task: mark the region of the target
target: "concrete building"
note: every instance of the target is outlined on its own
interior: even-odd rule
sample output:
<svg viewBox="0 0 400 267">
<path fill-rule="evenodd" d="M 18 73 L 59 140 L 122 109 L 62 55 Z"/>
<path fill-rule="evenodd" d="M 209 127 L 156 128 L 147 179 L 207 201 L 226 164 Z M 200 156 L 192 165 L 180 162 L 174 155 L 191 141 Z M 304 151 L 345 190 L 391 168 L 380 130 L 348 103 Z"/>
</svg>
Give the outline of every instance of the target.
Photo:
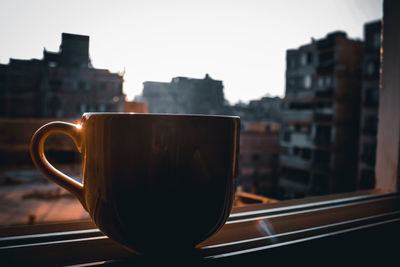
<svg viewBox="0 0 400 267">
<path fill-rule="evenodd" d="M 21 118 L 34 117 L 38 118 L 53 117 L 60 117 L 69 118 L 80 117 L 84 112 L 93 111 L 122 111 L 124 98 L 122 90 L 123 78 L 120 73 L 111 73 L 107 70 L 92 68 L 89 56 L 89 36 L 63 33 L 59 52 L 43 51 L 43 59 L 33 59 L 29 60 L 11 59 L 9 64 L 0 64 L 0 117 L 15 118 Z"/>
<path fill-rule="evenodd" d="M 127 101 L 125 98 L 123 112 L 136 113 L 148 113 L 148 105 L 147 103 L 132 101 Z"/>
<path fill-rule="evenodd" d="M 236 115 L 241 117 L 241 121 L 242 129 L 246 128 L 247 123 L 256 122 L 280 122 L 282 119 L 282 99 L 278 97 L 263 97 L 256 100 L 251 100 L 248 104 L 242 103 L 238 103 L 232 106 L 227 109 L 227 114 Z"/>
<path fill-rule="evenodd" d="M 356 186 L 359 121 L 359 103 L 362 50 L 362 42 L 348 39 L 345 32 L 334 32 L 319 40 L 314 40 L 310 43 L 287 51 L 286 88 L 283 110 L 283 120 L 280 137 L 280 143 L 285 152 L 280 155 L 280 170 L 279 187 L 283 189 L 287 198 L 354 190 Z"/>
<path fill-rule="evenodd" d="M 280 123 L 274 122 L 252 122 L 247 124 L 246 129 L 241 131 L 240 146 L 238 183 L 239 189 L 243 191 L 270 197 L 275 197 L 277 190 L 279 154 L 280 153 L 279 136 Z"/>
<path fill-rule="evenodd" d="M 150 113 L 165 113 L 188 114 L 224 114 L 225 104 L 222 81 L 212 79 L 207 73 L 204 79 L 198 79 L 183 77 L 175 77 L 169 83 L 163 82 L 156 82 L 148 81 L 143 83 L 143 89 L 142 96 L 135 100 L 148 103 Z"/>
<path fill-rule="evenodd" d="M 53 118 L 0 118 L 0 127 L 1 131 L 0 138 L 0 171 L 9 168 L 16 168 L 16 169 L 28 167 L 27 169 L 34 168 L 34 166 L 29 151 L 29 147 L 30 141 L 35 131 L 45 124 L 55 120 Z M 81 156 L 71 138 L 67 138 L 64 134 L 55 133 L 48 137 L 45 144 L 46 152 L 46 158 L 53 164 L 72 164 L 80 162 Z M 61 120 L 72 123 L 78 123 L 79 119 L 62 118 Z"/>
<path fill-rule="evenodd" d="M 377 139 L 376 140 L 378 119 L 379 91 L 380 62 L 381 32 L 381 21 L 375 21 L 364 25 L 364 45 L 363 70 L 361 94 L 360 125 L 359 157 L 358 172 L 358 189 L 369 189 L 375 187 L 375 166 Z"/>
</svg>

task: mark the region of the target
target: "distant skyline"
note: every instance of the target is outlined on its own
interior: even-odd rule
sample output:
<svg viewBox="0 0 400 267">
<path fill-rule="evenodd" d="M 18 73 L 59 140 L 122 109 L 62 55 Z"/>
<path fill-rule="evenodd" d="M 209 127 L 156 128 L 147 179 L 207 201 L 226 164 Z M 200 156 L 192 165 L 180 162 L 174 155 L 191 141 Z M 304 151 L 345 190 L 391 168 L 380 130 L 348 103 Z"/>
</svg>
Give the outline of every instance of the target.
<svg viewBox="0 0 400 267">
<path fill-rule="evenodd" d="M 4 0 L 0 2 L 0 63 L 7 64 L 10 58 L 27 59 L 42 58 L 43 48 L 52 51 L 58 51 L 61 40 L 61 32 L 90 35 L 90 56 L 94 67 L 108 69 L 113 72 L 125 72 L 124 91 L 130 100 L 142 92 L 144 81 L 160 81 L 169 82 L 173 77 L 184 76 L 195 78 L 203 78 L 207 72 L 213 79 L 223 80 L 225 97 L 232 104 L 240 100 L 246 102 L 266 95 L 275 96 L 283 96 L 285 87 L 285 53 L 287 49 L 296 48 L 311 41 L 311 38 L 323 38 L 327 33 L 338 30 L 345 31 L 352 39 L 363 39 L 363 24 L 382 18 L 382 0 L 286 0 L 278 1 L 256 0 L 186 0 L 100 1 L 62 1 L 40 0 L 36 1 Z"/>
</svg>

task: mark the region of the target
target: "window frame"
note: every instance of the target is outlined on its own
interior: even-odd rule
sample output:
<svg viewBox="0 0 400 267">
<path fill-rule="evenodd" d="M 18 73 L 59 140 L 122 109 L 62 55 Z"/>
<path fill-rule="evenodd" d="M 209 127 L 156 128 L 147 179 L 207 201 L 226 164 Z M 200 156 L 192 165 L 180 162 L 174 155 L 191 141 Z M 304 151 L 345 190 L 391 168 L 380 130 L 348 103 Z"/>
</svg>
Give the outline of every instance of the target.
<svg viewBox="0 0 400 267">
<path fill-rule="evenodd" d="M 169 255 L 168 260 L 187 260 L 194 263 L 217 264 L 227 264 L 262 260 L 281 265 L 294 260 L 298 263 L 318 263 L 316 255 L 328 257 L 334 254 L 345 254 L 351 252 L 351 256 L 359 262 L 368 259 L 363 253 L 371 250 L 371 255 L 384 260 L 392 260 L 396 258 L 395 248 L 392 244 L 399 236 L 396 230 L 400 225 L 400 194 L 379 194 L 381 191 L 371 190 L 367 191 L 337 194 L 284 201 L 270 204 L 258 204 L 233 208 L 232 212 L 226 224 L 214 235 L 202 243 L 190 254 Z M 4 262 L 20 265 L 34 264 L 39 265 L 73 265 L 88 266 L 108 264 L 125 265 L 140 262 L 149 263 L 152 259 L 134 254 L 101 233 L 90 220 L 42 225 L 28 226 L 17 226 L 0 229 L 0 259 Z M 338 260 L 348 263 L 349 259 L 339 257 Z M 160 258 L 164 261 L 165 256 Z"/>
<path fill-rule="evenodd" d="M 257 259 L 262 259 L 269 263 L 279 263 L 284 264 L 291 261 L 309 263 L 316 262 L 322 256 L 331 262 L 348 262 L 353 260 L 357 263 L 363 262 L 371 265 L 371 260 L 378 260 L 381 265 L 387 259 L 389 264 L 397 255 L 396 246 L 391 245 L 397 243 L 399 235 L 397 230 L 400 223 L 400 196 L 398 192 L 399 170 L 399 147 L 388 151 L 383 140 L 392 134 L 387 126 L 387 120 L 381 119 L 394 113 L 390 106 L 382 105 L 382 93 L 390 92 L 395 94 L 394 88 L 399 88 L 400 82 L 389 72 L 385 75 L 387 69 L 400 70 L 399 62 L 395 63 L 396 56 L 391 62 L 390 53 L 395 53 L 397 57 L 399 53 L 389 49 L 383 52 L 385 60 L 381 84 L 390 85 L 380 94 L 379 121 L 377 156 L 377 189 L 373 190 L 331 195 L 284 201 L 271 204 L 260 204 L 241 207 L 234 207 L 226 225 L 217 233 L 198 247 L 200 259 L 208 263 L 248 263 L 253 260 L 257 264 Z M 3 262 L 21 264 L 84 264 L 99 265 L 105 263 L 122 263 L 137 261 L 138 257 L 100 233 L 91 221 L 81 221 L 29 226 L 19 226 L 0 228 L 0 258 Z M 266 230 L 275 230 L 284 225 L 279 222 L 279 218 L 287 218 L 286 225 L 295 225 L 302 220 L 318 221 L 314 226 L 302 229 L 310 234 L 284 241 L 280 238 L 286 234 L 301 234 L 301 229 L 297 232 L 281 230 L 278 234 L 270 233 Z M 385 27 L 391 27 L 386 21 L 400 23 L 396 13 L 400 9 L 400 4 L 393 0 L 384 0 L 384 11 Z M 263 231 L 255 226 L 272 219 L 277 220 L 275 227 L 266 226 L 263 237 L 250 240 L 246 239 L 246 230 Z M 395 36 L 386 35 L 384 41 L 385 48 L 398 45 L 400 33 Z M 384 159 L 393 155 L 397 165 L 387 172 Z M 400 120 L 391 120 L 391 128 L 400 129 Z M 321 229 L 333 226 L 331 231 L 312 233 L 313 230 Z M 244 229 L 242 223 L 255 222 L 249 229 Z M 268 246 L 261 242 L 267 238 L 272 241 Z M 226 243 L 236 234 L 237 240 Z M 395 131 L 396 145 L 400 139 Z M 255 242 L 253 247 L 247 246 L 248 242 Z"/>
</svg>

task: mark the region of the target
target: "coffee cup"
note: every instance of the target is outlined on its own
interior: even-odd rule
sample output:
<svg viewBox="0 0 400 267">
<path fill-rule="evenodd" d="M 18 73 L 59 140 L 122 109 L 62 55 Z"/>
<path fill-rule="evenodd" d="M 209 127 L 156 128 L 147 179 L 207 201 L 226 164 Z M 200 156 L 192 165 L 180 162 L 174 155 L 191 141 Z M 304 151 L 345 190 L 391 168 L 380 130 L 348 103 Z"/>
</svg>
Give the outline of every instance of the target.
<svg viewBox="0 0 400 267">
<path fill-rule="evenodd" d="M 70 191 L 82 204 L 100 230 L 112 239 L 139 253 L 148 253 L 181 249 L 191 249 L 220 229 L 228 218 L 233 203 L 234 179 L 236 175 L 239 149 L 240 117 L 228 116 L 150 114 L 112 113 L 84 113 L 79 124 L 55 121 L 48 123 L 37 130 L 30 143 L 30 153 L 36 167 L 49 179 Z M 69 177 L 53 167 L 45 157 L 44 144 L 47 137 L 56 132 L 63 133 L 71 137 L 82 156 L 82 183 Z"/>
</svg>

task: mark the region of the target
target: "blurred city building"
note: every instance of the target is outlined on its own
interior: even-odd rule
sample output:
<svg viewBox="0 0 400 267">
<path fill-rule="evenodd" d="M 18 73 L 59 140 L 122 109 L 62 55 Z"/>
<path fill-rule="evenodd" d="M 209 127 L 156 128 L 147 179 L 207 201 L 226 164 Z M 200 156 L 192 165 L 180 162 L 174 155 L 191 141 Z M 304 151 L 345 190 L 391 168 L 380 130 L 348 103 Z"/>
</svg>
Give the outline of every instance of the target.
<svg viewBox="0 0 400 267">
<path fill-rule="evenodd" d="M 247 123 L 252 122 L 280 122 L 282 118 L 282 99 L 278 97 L 265 97 L 255 100 L 251 100 L 248 104 L 240 102 L 234 105 L 230 105 L 228 101 L 224 98 L 223 83 L 222 81 L 212 79 L 207 73 L 204 79 L 199 79 L 183 77 L 178 77 L 172 78 L 171 82 L 156 82 L 148 81 L 143 83 L 143 89 L 142 94 L 136 97 L 134 101 L 148 103 L 149 113 L 191 114 L 226 115 L 231 115 L 240 116 L 242 129 L 246 128 Z"/>
<path fill-rule="evenodd" d="M 286 89 L 283 110 L 283 122 L 280 137 L 280 143 L 285 150 L 280 157 L 280 170 L 279 187 L 284 190 L 285 197 L 297 197 L 355 190 L 356 186 L 359 125 L 359 109 L 361 81 L 361 69 L 363 45 L 361 41 L 347 39 L 346 33 L 338 31 L 330 33 L 325 38 L 315 40 L 296 49 L 287 50 Z"/>
<path fill-rule="evenodd" d="M 161 113 L 184 114 L 223 114 L 225 109 L 225 100 L 223 90 L 223 85 L 222 81 L 212 79 L 207 73 L 203 79 L 199 79 L 183 77 L 175 77 L 169 83 L 165 82 L 157 82 L 147 81 L 143 83 L 143 90 L 142 95 L 136 98 L 135 100 L 148 103 L 150 113 Z"/>
<path fill-rule="evenodd" d="M 148 104 L 143 102 L 132 101 L 128 101 L 125 99 L 124 103 L 123 112 L 140 113 L 148 113 Z"/>
<path fill-rule="evenodd" d="M 215 114 L 240 116 L 242 129 L 241 134 L 239 175 L 237 184 L 244 193 L 259 194 L 263 196 L 274 197 L 277 185 L 279 156 L 280 149 L 279 140 L 280 121 L 282 116 L 282 99 L 278 97 L 263 97 L 257 100 L 252 100 L 248 104 L 242 103 L 231 105 L 225 100 L 222 81 L 214 80 L 207 73 L 203 80 L 184 77 L 175 77 L 169 82 L 144 82 L 142 95 L 136 97 L 135 101 L 148 104 L 149 113 L 194 114 Z"/>
<path fill-rule="evenodd" d="M 4 166 L 13 167 L 11 166 L 20 167 L 34 167 L 29 153 L 29 143 L 35 131 L 45 124 L 55 120 L 54 118 L 46 118 L 41 119 L 35 118 L 0 118 L 0 127 L 1 131 L 0 140 L 0 171 Z M 45 144 L 46 156 L 51 163 L 68 164 L 79 163 L 81 156 L 71 138 L 67 138 L 64 134 L 55 133 L 48 137 Z M 79 119 L 63 119 L 64 122 L 77 123 Z"/>
<path fill-rule="evenodd" d="M 241 123 L 242 129 L 246 128 L 248 123 L 255 122 L 280 122 L 282 119 L 282 99 L 278 97 L 262 97 L 261 99 L 255 100 L 251 100 L 248 104 L 242 103 L 238 103 L 232 106 L 227 109 L 227 114 L 235 115 L 241 117 Z"/>
<path fill-rule="evenodd" d="M 123 76 L 118 73 L 111 73 L 107 70 L 93 68 L 89 56 L 89 36 L 63 33 L 59 52 L 51 52 L 44 49 L 42 59 L 23 60 L 19 59 L 10 59 L 9 64 L 0 64 L 0 117 L 17 118 L 30 118 L 58 117 L 71 118 L 80 117 L 84 112 L 97 111 L 122 111 L 124 98 L 122 90 Z"/>
<path fill-rule="evenodd" d="M 369 189 L 375 187 L 375 166 L 377 139 L 376 140 L 378 119 L 379 91 L 380 61 L 381 33 L 381 21 L 374 21 L 364 25 L 364 53 L 362 66 L 363 70 L 361 94 L 360 131 L 359 154 L 358 177 L 358 187 L 361 189 Z"/>
<path fill-rule="evenodd" d="M 238 180 L 237 184 L 242 191 L 258 194 L 265 196 L 272 197 L 276 195 L 279 161 L 279 154 L 281 148 L 279 144 L 279 135 L 280 123 L 274 122 L 251 122 L 247 124 L 246 129 L 241 131 L 240 142 L 239 169 Z"/>
</svg>

